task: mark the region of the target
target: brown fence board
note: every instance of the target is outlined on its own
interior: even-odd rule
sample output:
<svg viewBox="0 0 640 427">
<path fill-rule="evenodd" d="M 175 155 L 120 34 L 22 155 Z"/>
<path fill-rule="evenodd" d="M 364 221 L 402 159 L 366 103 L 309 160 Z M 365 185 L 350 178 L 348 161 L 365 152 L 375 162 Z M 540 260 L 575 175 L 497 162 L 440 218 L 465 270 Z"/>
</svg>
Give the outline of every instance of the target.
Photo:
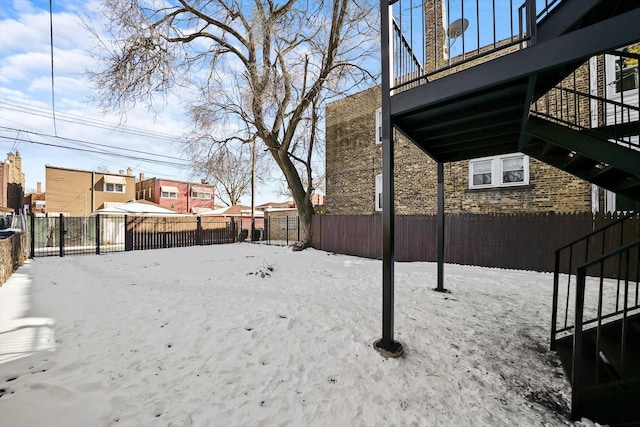
<svg viewBox="0 0 640 427">
<path fill-rule="evenodd" d="M 483 214 L 445 215 L 445 259 L 447 263 L 540 271 L 552 271 L 554 266 L 554 253 L 556 249 L 587 234 L 596 226 L 615 220 L 615 215 L 593 215 L 589 213 L 569 214 L 546 214 Z M 315 215 L 312 222 L 313 232 L 312 247 L 326 251 L 378 259 L 382 257 L 381 215 Z M 395 216 L 395 256 L 397 261 L 436 261 L 436 217 L 427 215 Z M 613 236 L 611 244 L 615 240 L 620 241 L 620 236 Z M 636 221 L 634 227 L 640 227 Z"/>
</svg>

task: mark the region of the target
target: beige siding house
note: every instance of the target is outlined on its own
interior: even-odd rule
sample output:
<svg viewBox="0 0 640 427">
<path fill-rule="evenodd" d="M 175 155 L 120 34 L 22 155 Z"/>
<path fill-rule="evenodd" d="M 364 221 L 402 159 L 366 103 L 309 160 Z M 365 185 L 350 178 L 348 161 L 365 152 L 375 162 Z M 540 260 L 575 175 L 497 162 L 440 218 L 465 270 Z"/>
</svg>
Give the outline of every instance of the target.
<svg viewBox="0 0 640 427">
<path fill-rule="evenodd" d="M 87 216 L 97 209 L 106 208 L 118 203 L 124 203 L 135 199 L 135 179 L 130 170 L 125 174 L 124 170 L 116 174 L 101 172 L 62 168 L 46 165 L 46 214 L 63 214 L 69 216 Z"/>
</svg>

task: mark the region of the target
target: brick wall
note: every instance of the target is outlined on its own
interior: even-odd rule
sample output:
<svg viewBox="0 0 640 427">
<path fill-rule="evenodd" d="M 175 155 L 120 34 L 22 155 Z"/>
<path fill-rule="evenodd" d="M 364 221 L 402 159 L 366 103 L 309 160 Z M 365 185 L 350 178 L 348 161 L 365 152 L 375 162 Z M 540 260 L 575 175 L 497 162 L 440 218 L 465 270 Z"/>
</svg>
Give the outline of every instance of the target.
<svg viewBox="0 0 640 427">
<path fill-rule="evenodd" d="M 2 286 L 19 266 L 23 265 L 26 259 L 26 252 L 28 244 L 27 235 L 26 233 L 20 233 L 7 238 L 0 239 L 0 286 Z"/>
<path fill-rule="evenodd" d="M 375 143 L 375 111 L 380 105 L 380 88 L 375 87 L 326 105 L 326 178 L 327 194 L 325 205 L 328 214 L 370 214 L 375 212 L 375 176 L 381 173 L 381 145 Z M 530 176 L 529 185 L 518 187 L 481 189 L 469 189 L 469 161 L 462 161 L 445 164 L 445 208 L 448 213 L 522 213 L 545 212 L 566 213 L 591 211 L 591 185 L 587 182 L 534 159 L 530 158 Z M 395 156 L 395 199 L 396 213 L 400 215 L 431 214 L 437 211 L 436 188 L 436 164 L 418 147 L 396 134 Z"/>
</svg>

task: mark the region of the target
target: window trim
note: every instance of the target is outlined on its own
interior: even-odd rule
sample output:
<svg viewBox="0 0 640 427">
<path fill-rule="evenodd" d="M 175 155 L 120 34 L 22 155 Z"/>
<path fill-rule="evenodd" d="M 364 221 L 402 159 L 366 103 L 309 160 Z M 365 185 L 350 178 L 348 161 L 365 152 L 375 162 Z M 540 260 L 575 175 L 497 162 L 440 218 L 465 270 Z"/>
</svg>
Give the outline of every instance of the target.
<svg viewBox="0 0 640 427">
<path fill-rule="evenodd" d="M 210 200 L 212 197 L 212 193 L 209 192 L 195 191 L 192 190 L 191 195 L 192 198 L 197 199 Z"/>
<path fill-rule="evenodd" d="M 382 109 L 381 107 L 375 110 L 375 144 L 378 145 L 382 144 Z"/>
<path fill-rule="evenodd" d="M 178 196 L 177 192 L 163 191 L 161 191 L 161 198 L 172 199 L 177 199 L 178 197 Z"/>
<path fill-rule="evenodd" d="M 618 77 L 616 68 L 616 64 L 619 59 L 619 56 L 605 54 L 605 60 L 606 90 L 606 98 L 613 100 L 618 100 L 623 96 L 627 97 L 630 93 L 633 96 L 637 94 L 640 88 L 638 65 L 623 69 L 620 70 L 621 77 Z M 624 71 L 631 71 L 630 75 L 635 75 L 636 86 L 628 89 L 623 89 L 624 85 L 622 82 L 621 86 L 621 90 L 618 91 L 617 83 L 625 79 Z M 622 52 L 630 48 L 637 48 L 640 44 L 640 43 L 636 43 L 617 50 Z"/>
<path fill-rule="evenodd" d="M 479 189 L 504 188 L 517 187 L 529 185 L 530 173 L 530 167 L 529 156 L 519 153 L 512 153 L 510 154 L 479 158 L 469 160 L 468 169 L 468 188 L 474 190 Z M 503 182 L 503 161 L 511 158 L 522 158 L 523 162 L 523 180 L 518 182 Z M 474 171 L 473 166 L 476 163 L 486 162 L 491 161 L 491 170 L 492 182 L 489 184 L 473 184 Z M 500 179 L 497 183 L 495 178 Z"/>
<path fill-rule="evenodd" d="M 125 184 L 115 183 L 105 182 L 104 185 L 103 190 L 104 192 L 115 193 L 125 193 Z M 120 187 L 119 191 L 118 187 Z M 111 189 L 108 188 L 111 187 Z"/>
<path fill-rule="evenodd" d="M 382 203 L 383 181 L 382 178 L 382 174 L 375 175 L 375 182 L 374 205 L 374 209 L 376 212 L 380 212 L 383 210 Z"/>
</svg>

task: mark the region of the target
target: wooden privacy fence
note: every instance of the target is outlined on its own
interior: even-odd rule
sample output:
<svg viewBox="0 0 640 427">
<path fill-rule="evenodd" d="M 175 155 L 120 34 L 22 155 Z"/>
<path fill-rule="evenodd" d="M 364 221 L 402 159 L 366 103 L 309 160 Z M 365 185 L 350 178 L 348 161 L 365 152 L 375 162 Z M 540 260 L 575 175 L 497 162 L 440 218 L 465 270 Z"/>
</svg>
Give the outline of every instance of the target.
<svg viewBox="0 0 640 427">
<path fill-rule="evenodd" d="M 598 227 L 616 219 L 617 215 L 579 213 L 574 214 L 466 214 L 445 216 L 445 262 L 457 264 L 551 272 L 554 268 L 554 251 L 565 244 L 581 237 Z M 312 220 L 312 246 L 320 250 L 377 259 L 382 258 L 382 215 L 315 215 Z M 436 217 L 425 215 L 395 216 L 395 260 L 400 261 L 436 261 Z M 640 222 L 636 218 L 636 228 Z M 628 227 L 629 232 L 634 227 Z"/>
<path fill-rule="evenodd" d="M 140 250 L 231 243 L 236 242 L 238 238 L 236 225 L 233 219 L 226 218 L 183 216 L 169 216 L 165 217 L 118 215 L 98 215 L 90 217 L 66 217 L 61 215 L 49 217 L 31 217 L 30 225 L 31 243 L 30 257 L 43 256 L 62 256 L 74 254 L 98 254 L 106 252 Z"/>
</svg>

